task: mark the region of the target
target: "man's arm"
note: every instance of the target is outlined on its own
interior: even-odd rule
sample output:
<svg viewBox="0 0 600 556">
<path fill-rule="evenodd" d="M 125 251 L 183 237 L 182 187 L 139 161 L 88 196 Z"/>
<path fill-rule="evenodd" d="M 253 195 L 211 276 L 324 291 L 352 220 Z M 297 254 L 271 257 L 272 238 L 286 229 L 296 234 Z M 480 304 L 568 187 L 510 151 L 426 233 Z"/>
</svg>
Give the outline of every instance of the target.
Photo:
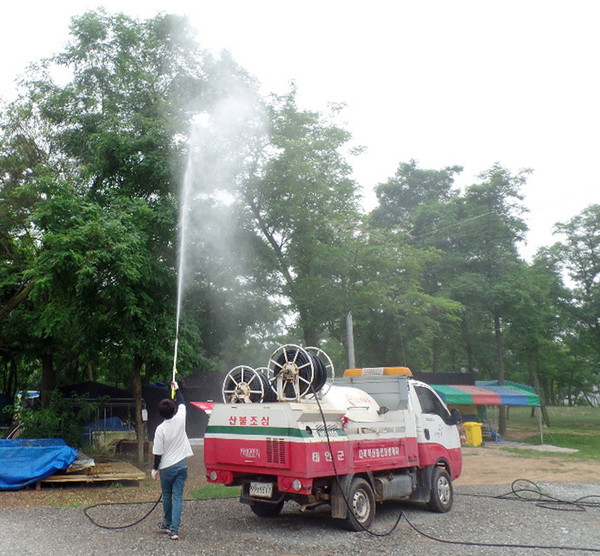
<svg viewBox="0 0 600 556">
<path fill-rule="evenodd" d="M 159 455 L 155 454 L 154 457 L 154 461 L 153 468 L 151 471 L 151 475 L 154 480 L 158 478 L 160 462 L 161 462 L 162 455 Z"/>
</svg>

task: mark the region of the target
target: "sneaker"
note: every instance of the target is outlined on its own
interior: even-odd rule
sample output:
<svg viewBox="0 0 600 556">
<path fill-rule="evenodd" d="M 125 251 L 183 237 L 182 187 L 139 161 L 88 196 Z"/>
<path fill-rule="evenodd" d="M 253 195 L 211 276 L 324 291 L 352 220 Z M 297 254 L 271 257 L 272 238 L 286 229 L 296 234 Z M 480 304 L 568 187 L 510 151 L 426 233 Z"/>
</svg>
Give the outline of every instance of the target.
<svg viewBox="0 0 600 556">
<path fill-rule="evenodd" d="M 171 531 L 170 527 L 164 524 L 164 522 L 159 522 L 157 525 L 159 532 L 167 534 L 171 533 Z"/>
<path fill-rule="evenodd" d="M 170 533 L 169 538 L 172 540 L 179 540 L 180 537 L 179 537 L 178 533 L 174 531 L 170 531 Z"/>
</svg>

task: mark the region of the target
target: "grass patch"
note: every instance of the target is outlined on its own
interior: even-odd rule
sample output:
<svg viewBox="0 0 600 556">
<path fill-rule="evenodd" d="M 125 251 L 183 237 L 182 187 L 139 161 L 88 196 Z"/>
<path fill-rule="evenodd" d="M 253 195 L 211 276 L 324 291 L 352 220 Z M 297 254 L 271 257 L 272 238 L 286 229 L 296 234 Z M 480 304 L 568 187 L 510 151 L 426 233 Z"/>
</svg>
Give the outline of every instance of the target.
<svg viewBox="0 0 600 556">
<path fill-rule="evenodd" d="M 579 450 L 577 453 L 567 454 L 571 457 L 600 460 L 600 433 L 596 434 L 582 434 L 577 431 L 569 432 L 548 432 L 544 431 L 544 444 Z M 524 442 L 534 445 L 539 445 L 540 441 L 539 434 L 525 439 Z M 565 454 L 555 453 L 558 455 L 567 455 Z"/>
<path fill-rule="evenodd" d="M 600 407 L 580 407 L 552 406 L 547 408 L 551 429 L 575 429 L 580 430 L 597 431 L 600 435 Z M 508 426 L 514 428 L 537 428 L 538 417 L 537 413 L 532 417 L 530 407 L 510 407 L 508 413 Z M 535 412 L 540 411 L 536 407 Z"/>
<path fill-rule="evenodd" d="M 219 484 L 206 484 L 206 485 L 199 487 L 193 489 L 190 494 L 193 499 L 205 499 L 228 498 L 236 498 L 240 496 L 241 488 L 239 487 L 232 487 Z"/>
<path fill-rule="evenodd" d="M 58 502 L 54 501 L 56 502 L 51 502 L 49 505 L 52 507 L 71 507 L 76 508 L 81 507 L 84 505 L 80 502 L 74 502 L 70 503 L 64 502 Z"/>
<path fill-rule="evenodd" d="M 543 427 L 543 439 L 545 444 L 578 450 L 574 453 L 568 453 L 553 452 L 552 457 L 600 460 L 600 407 L 577 407 L 553 406 L 547 408 L 550 421 L 550 427 Z M 508 409 L 507 429 L 506 440 L 515 440 L 533 445 L 540 445 L 540 437 L 538 427 L 538 417 L 539 407 L 532 416 L 532 407 L 512 407 Z M 488 407 L 488 418 L 492 421 L 493 427 L 497 429 L 497 410 Z M 527 457 L 548 456 L 547 452 L 542 453 L 526 450 Z M 504 448 L 512 453 L 525 455 L 524 450 Z"/>
</svg>

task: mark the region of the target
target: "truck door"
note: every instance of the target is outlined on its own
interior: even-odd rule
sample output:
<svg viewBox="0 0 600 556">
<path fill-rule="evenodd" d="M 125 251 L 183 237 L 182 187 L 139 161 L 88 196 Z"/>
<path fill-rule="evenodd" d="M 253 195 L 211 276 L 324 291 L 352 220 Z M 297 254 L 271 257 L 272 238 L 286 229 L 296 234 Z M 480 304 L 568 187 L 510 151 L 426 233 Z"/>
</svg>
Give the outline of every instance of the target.
<svg viewBox="0 0 600 556">
<path fill-rule="evenodd" d="M 426 385 L 422 383 L 420 384 L 415 382 L 413 385 L 421 410 L 420 418 L 422 426 L 422 433 L 424 438 L 418 438 L 419 442 L 440 444 L 448 449 L 460 448 L 460 441 L 457 428 L 446 406 L 434 391 Z"/>
</svg>

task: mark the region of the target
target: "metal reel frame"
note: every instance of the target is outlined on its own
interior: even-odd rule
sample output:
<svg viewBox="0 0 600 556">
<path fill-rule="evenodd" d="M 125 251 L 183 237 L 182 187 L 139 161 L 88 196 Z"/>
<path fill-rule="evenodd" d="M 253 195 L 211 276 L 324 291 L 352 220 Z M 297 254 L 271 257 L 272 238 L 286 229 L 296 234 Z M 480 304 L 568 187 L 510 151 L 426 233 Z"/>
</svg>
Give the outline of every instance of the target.
<svg viewBox="0 0 600 556">
<path fill-rule="evenodd" d="M 261 377 L 262 373 L 246 365 L 239 365 L 230 370 L 223 381 L 222 390 L 222 395 L 224 403 L 262 403 L 268 393 L 266 389 L 269 388 L 268 382 Z M 255 397 L 254 401 L 251 396 Z"/>
<path fill-rule="evenodd" d="M 312 385 L 315 378 L 315 368 L 310 354 L 302 347 L 292 344 L 288 344 L 278 347 L 271 356 L 268 363 L 269 375 L 269 383 L 276 394 L 278 401 L 291 401 L 300 399 L 311 392 Z M 292 387 L 294 395 L 289 396 L 289 386 Z M 282 358 L 282 363 L 277 360 Z"/>
<path fill-rule="evenodd" d="M 306 351 L 314 355 L 324 363 L 326 374 L 331 376 L 331 383 L 326 383 L 322 389 L 318 392 L 321 396 L 326 394 L 335 380 L 335 371 L 333 363 L 331 359 L 327 353 L 319 347 L 305 347 Z"/>
</svg>

